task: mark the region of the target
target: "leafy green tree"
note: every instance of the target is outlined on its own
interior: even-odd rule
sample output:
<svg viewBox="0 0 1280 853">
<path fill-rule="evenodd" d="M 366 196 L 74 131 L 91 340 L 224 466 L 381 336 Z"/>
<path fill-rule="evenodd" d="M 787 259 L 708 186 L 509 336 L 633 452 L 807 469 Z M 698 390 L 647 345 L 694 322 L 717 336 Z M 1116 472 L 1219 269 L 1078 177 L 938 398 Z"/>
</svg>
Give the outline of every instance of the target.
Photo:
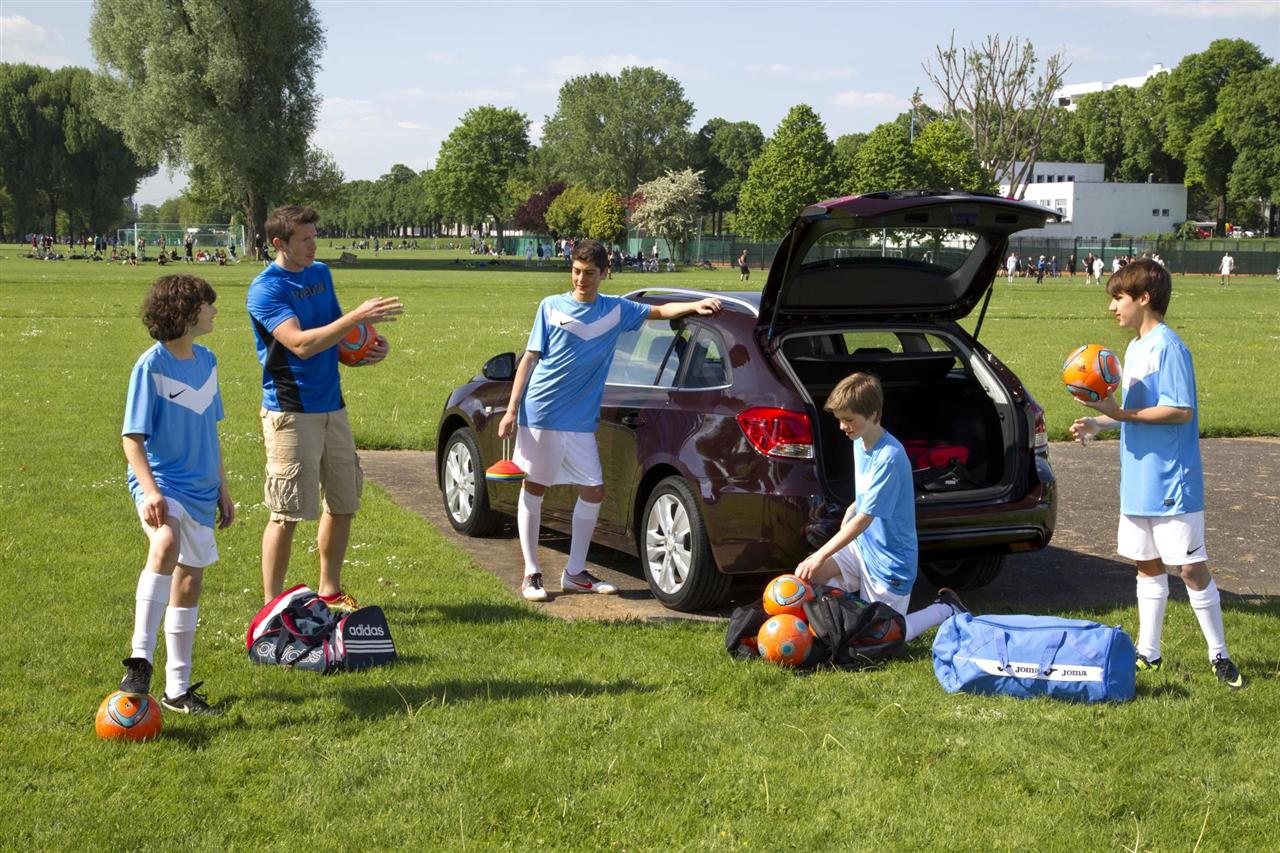
<svg viewBox="0 0 1280 853">
<path fill-rule="evenodd" d="M 856 173 L 856 153 L 868 137 L 869 133 L 852 133 L 842 135 L 835 140 L 834 145 L 837 172 L 841 191 L 854 192 L 854 188 L 859 185 Z"/>
<path fill-rule="evenodd" d="M 96 0 L 89 39 L 102 72 L 97 87 L 97 110 L 143 160 L 177 167 L 201 167 L 208 185 L 218 188 L 243 210 L 254 240 L 263 237 L 268 206 L 286 201 L 289 176 L 298 172 L 307 155 L 307 142 L 315 126 L 317 106 L 314 77 L 325 39 L 319 18 L 308 0 L 229 0 L 175 3 L 170 0 Z"/>
<path fill-rule="evenodd" d="M 1230 175 L 1229 188 L 1232 196 L 1260 200 L 1269 210 L 1267 226 L 1269 236 L 1275 236 L 1277 223 L 1275 209 L 1280 200 L 1280 65 L 1274 64 L 1250 74 L 1239 76 L 1228 83 L 1220 92 L 1217 112 L 1226 137 L 1238 154 Z"/>
<path fill-rule="evenodd" d="M 918 165 L 906 130 L 898 122 L 887 122 L 875 128 L 858 148 L 854 160 L 854 175 L 856 182 L 850 190 L 857 193 L 914 188 L 923 184 L 921 170 Z"/>
<path fill-rule="evenodd" d="M 29 92 L 50 73 L 45 69 L 30 65 L 0 63 L 0 174 L 12 200 L 14 211 L 14 229 L 22 233 L 34 225 L 34 209 L 38 173 L 35 161 L 41 147 L 62 143 L 60 134 L 39 116 Z"/>
<path fill-rule="evenodd" d="M 589 189 L 602 190 L 611 187 L 631 188 L 660 174 L 663 169 L 684 165 L 689 151 L 689 126 L 694 110 L 679 82 L 660 71 L 647 67 L 629 67 L 614 75 L 595 73 L 570 79 L 561 86 L 556 113 L 547 119 L 543 134 L 543 148 L 555 164 L 556 176 Z"/>
<path fill-rule="evenodd" d="M 805 206 L 835 196 L 840 191 L 840 180 L 836 165 L 835 149 L 819 116 L 806 103 L 792 107 L 751 167 L 741 193 L 738 212 L 740 226 L 753 237 L 779 237 Z"/>
<path fill-rule="evenodd" d="M 613 190 L 606 190 L 597 194 L 594 201 L 587 212 L 585 227 L 587 236 L 600 241 L 607 245 L 619 243 L 626 234 L 626 217 L 627 209 L 623 198 Z"/>
<path fill-rule="evenodd" d="M 1047 116 L 1039 151 L 1039 160 L 1053 162 L 1084 162 L 1084 142 L 1081 124 L 1076 120 L 1074 111 L 1070 111 L 1062 107 L 1054 107 Z"/>
<path fill-rule="evenodd" d="M 695 221 L 705 189 L 700 174 L 689 168 L 678 172 L 668 170 L 665 175 L 637 187 L 637 193 L 642 199 L 633 212 L 632 220 L 634 224 L 665 240 L 674 258 L 679 259 L 685 256 L 684 250 Z"/>
<path fill-rule="evenodd" d="M 492 218 L 496 226 L 498 241 L 502 239 L 504 223 L 514 209 L 506 184 L 527 161 L 530 148 L 527 118 L 515 109 L 483 106 L 468 111 L 442 144 L 435 171 L 441 198 L 447 208 L 470 213 L 472 222 L 483 216 Z"/>
<path fill-rule="evenodd" d="M 987 193 L 996 191 L 996 187 L 978 160 L 973 142 L 958 124 L 947 120 L 937 120 L 929 123 L 916 136 L 910 151 L 917 171 L 915 183 L 924 188 Z"/>
<path fill-rule="evenodd" d="M 764 144 L 764 135 L 758 126 L 750 122 L 730 122 L 722 118 L 713 118 L 693 138 L 692 169 L 701 172 L 706 190 L 704 197 L 704 209 L 712 215 L 715 233 L 722 233 L 724 213 L 736 209 L 742 188 L 751 166 L 759 156 Z"/>
<path fill-rule="evenodd" d="M 580 186 L 570 186 L 556 196 L 546 209 L 545 219 L 548 230 L 553 236 L 565 238 L 584 235 L 589 212 L 594 198 L 591 192 Z"/>
<path fill-rule="evenodd" d="M 1082 156 L 1085 162 L 1103 163 L 1106 181 L 1133 181 L 1138 179 L 1127 155 L 1124 125 L 1136 108 L 1136 90 L 1127 86 L 1116 86 L 1107 90 L 1085 94 L 1078 99 L 1074 118 L 1081 131 L 1083 142 Z"/>
<path fill-rule="evenodd" d="M 1204 187 L 1217 201 L 1218 229 L 1223 229 L 1227 214 L 1227 188 L 1232 167 L 1238 153 L 1227 137 L 1225 128 L 1217 113 L 1219 92 L 1235 79 L 1265 68 L 1270 62 L 1253 43 L 1241 39 L 1217 39 L 1203 52 L 1186 56 L 1170 74 L 1166 89 L 1166 123 L 1165 150 L 1171 155 L 1186 162 L 1186 180 Z"/>
<path fill-rule="evenodd" d="M 1121 117 L 1126 162 L 1134 180 L 1146 180 L 1149 174 L 1154 181 L 1164 183 L 1183 183 L 1185 175 L 1185 164 L 1168 154 L 1163 143 L 1168 132 L 1167 123 L 1166 90 L 1169 80 L 1169 74 L 1159 74 L 1150 78 L 1135 91 L 1132 106 Z"/>
</svg>

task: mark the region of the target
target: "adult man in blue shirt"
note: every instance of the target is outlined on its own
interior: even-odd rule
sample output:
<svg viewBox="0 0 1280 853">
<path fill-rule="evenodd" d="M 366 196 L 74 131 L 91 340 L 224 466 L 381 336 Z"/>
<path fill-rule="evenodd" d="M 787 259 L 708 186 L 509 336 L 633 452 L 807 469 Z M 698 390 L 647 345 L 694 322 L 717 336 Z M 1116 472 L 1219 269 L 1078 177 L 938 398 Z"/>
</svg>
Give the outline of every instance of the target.
<svg viewBox="0 0 1280 853">
<path fill-rule="evenodd" d="M 342 590 L 340 580 L 354 514 L 358 508 L 363 479 L 340 386 L 337 345 L 357 325 L 393 321 L 403 310 L 398 297 L 375 297 L 343 315 L 327 265 L 315 261 L 317 212 L 308 207 L 288 206 L 276 209 L 266 221 L 266 231 L 277 257 L 250 284 L 247 300 L 263 375 L 262 423 L 267 456 L 265 504 L 272 511 L 262 539 L 263 596 L 268 603 L 282 591 L 297 522 L 321 517 L 316 541 L 320 555 L 319 595 L 331 609 L 350 611 L 358 606 L 354 598 Z M 362 365 L 378 364 L 387 356 L 390 346 L 381 336 Z M 320 516 L 320 490 L 325 512 Z"/>
<path fill-rule="evenodd" d="M 720 301 L 713 297 L 691 302 L 647 306 L 624 298 L 599 294 L 600 283 L 608 268 L 608 252 L 596 240 L 582 240 L 570 252 L 572 289 L 569 293 L 548 297 L 540 303 L 526 351 L 517 370 L 508 407 L 498 427 L 500 439 L 517 432 L 513 461 L 526 472 L 519 501 L 517 523 L 525 566 L 521 594 L 529 601 L 544 601 L 548 598 L 537 557 L 542 498 L 548 485 L 577 484 L 580 492 L 573 516 L 570 555 L 561 579 L 562 592 L 613 594 L 617 588 L 591 575 L 585 568 L 586 555 L 605 493 L 595 434 L 606 380 L 620 334 L 640 328 L 646 319 L 675 319 L 691 313 L 714 316 L 720 309 Z"/>
</svg>

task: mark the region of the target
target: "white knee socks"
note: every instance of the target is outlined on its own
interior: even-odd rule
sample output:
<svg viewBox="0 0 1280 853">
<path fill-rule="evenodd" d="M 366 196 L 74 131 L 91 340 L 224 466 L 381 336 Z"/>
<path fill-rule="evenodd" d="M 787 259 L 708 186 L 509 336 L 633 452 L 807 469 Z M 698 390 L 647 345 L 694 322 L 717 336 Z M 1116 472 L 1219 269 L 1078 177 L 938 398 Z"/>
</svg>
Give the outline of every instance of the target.
<svg viewBox="0 0 1280 853">
<path fill-rule="evenodd" d="M 140 574 L 135 594 L 135 616 L 131 656 L 152 661 L 157 632 L 169 600 L 172 580 L 171 576 L 157 573 L 144 568 Z"/>
<path fill-rule="evenodd" d="M 1211 579 L 1205 590 L 1197 591 L 1187 588 L 1188 596 L 1207 643 L 1210 662 L 1220 655 L 1228 658 L 1219 593 L 1215 580 Z"/>
<path fill-rule="evenodd" d="M 1155 660 L 1161 657 L 1160 653 L 1163 622 L 1169 594 L 1168 576 L 1164 574 L 1154 576 L 1138 573 L 1136 583 L 1136 589 L 1139 617 L 1139 631 L 1136 646 L 1137 653 L 1150 660 Z"/>
<path fill-rule="evenodd" d="M 198 607 L 169 607 L 165 613 L 166 657 L 166 682 L 165 695 L 171 698 L 176 698 L 187 692 L 190 686 L 190 677 L 194 637 L 196 631 Z"/>
<path fill-rule="evenodd" d="M 524 573 L 526 577 L 540 572 L 537 554 L 538 539 L 539 539 L 542 496 L 534 496 L 522 487 L 519 498 L 517 516 L 517 525 L 521 548 L 524 560 Z"/>
<path fill-rule="evenodd" d="M 570 551 L 565 571 L 571 575 L 576 575 L 585 570 L 586 557 L 601 508 L 601 503 L 591 503 L 579 497 L 574 510 Z"/>
<path fill-rule="evenodd" d="M 908 642 L 914 639 L 928 629 L 939 625 L 953 614 L 953 610 L 949 605 L 938 602 L 914 612 L 905 615 L 906 632 L 905 641 Z"/>
</svg>

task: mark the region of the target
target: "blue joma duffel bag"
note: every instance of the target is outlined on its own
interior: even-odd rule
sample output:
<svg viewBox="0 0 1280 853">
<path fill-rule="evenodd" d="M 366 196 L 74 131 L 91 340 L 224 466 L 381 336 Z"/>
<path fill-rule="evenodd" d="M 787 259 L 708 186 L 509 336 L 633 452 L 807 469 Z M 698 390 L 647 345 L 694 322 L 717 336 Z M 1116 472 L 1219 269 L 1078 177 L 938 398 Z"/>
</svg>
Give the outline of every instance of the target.
<svg viewBox="0 0 1280 853">
<path fill-rule="evenodd" d="M 942 687 L 949 693 L 999 694 L 1022 698 L 1041 696 L 1076 702 L 1130 701 L 1135 695 L 1136 650 L 1131 639 L 1122 629 L 1089 621 L 1043 616 L 1011 615 L 983 616 L 961 613 L 946 620 L 938 629 L 932 649 L 935 674 Z"/>
</svg>

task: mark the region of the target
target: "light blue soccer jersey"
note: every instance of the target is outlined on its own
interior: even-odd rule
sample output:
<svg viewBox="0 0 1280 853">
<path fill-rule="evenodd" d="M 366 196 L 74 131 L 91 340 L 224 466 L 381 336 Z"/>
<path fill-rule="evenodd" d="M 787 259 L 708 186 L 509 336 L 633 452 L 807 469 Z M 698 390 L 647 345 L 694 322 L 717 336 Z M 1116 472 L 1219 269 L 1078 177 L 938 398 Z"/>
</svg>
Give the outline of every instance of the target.
<svg viewBox="0 0 1280 853">
<path fill-rule="evenodd" d="M 650 307 L 621 297 L 600 295 L 591 303 L 578 302 L 568 294 L 546 297 L 540 304 L 526 349 L 540 353 L 540 359 L 533 371 L 520 406 L 519 424 L 528 427 L 573 432 L 596 432 L 605 383 L 613 359 L 617 341 L 622 333 L 639 329 L 649 315 Z"/>
<path fill-rule="evenodd" d="M 886 431 L 870 451 L 864 450 L 862 439 L 854 440 L 856 511 L 875 517 L 872 523 L 854 542 L 869 574 L 896 594 L 909 594 L 917 576 L 918 556 L 914 493 L 911 466 L 902 444 L 892 435 Z"/>
<path fill-rule="evenodd" d="M 1193 409 L 1192 419 L 1185 424 L 1149 424 L 1121 422 L 1121 512 L 1128 515 L 1145 516 L 1163 516 L 1202 511 L 1204 507 L 1203 474 L 1199 442 L 1197 398 L 1192 357 L 1186 345 L 1167 325 L 1161 323 L 1148 334 L 1131 342 L 1126 350 L 1123 367 L 1124 408 L 1130 410 L 1159 406 L 1170 406 Z"/>
<path fill-rule="evenodd" d="M 223 408 L 218 386 L 216 357 L 206 348 L 195 344 L 193 359 L 178 359 L 160 342 L 141 354 L 131 373 L 121 435 L 139 434 L 145 437 L 144 446 L 153 475 L 162 493 L 180 502 L 190 515 L 202 525 L 213 527 L 220 487 L 219 458 L 216 423 L 223 418 Z M 141 503 L 144 494 L 130 466 L 127 482 L 135 503 Z"/>
</svg>

